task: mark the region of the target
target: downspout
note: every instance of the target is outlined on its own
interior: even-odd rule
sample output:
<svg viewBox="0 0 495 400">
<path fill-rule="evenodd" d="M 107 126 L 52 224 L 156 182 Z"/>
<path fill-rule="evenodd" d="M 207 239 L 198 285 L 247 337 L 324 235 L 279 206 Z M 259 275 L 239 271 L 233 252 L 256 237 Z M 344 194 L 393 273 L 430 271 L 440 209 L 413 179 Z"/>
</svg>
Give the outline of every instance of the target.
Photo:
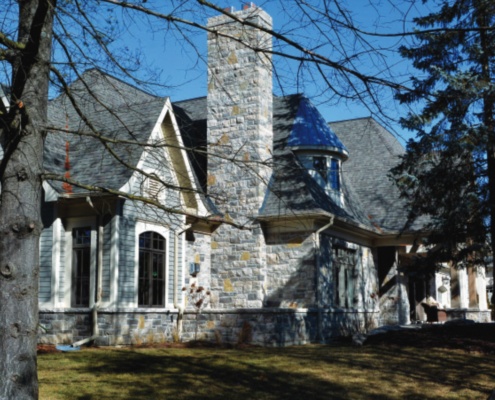
<svg viewBox="0 0 495 400">
<path fill-rule="evenodd" d="M 321 299 L 320 276 L 321 263 L 320 234 L 331 226 L 332 226 L 334 221 L 334 217 L 331 217 L 328 223 L 319 229 L 315 233 L 316 237 L 315 241 L 316 267 L 316 275 L 315 279 L 316 287 L 315 293 L 317 310 L 317 335 L 316 340 L 320 343 L 324 343 L 323 337 L 322 318 Z"/>
<path fill-rule="evenodd" d="M 178 290 L 179 292 L 178 283 L 178 244 L 180 235 L 187 231 L 191 227 L 191 223 L 187 225 L 183 226 L 181 230 L 175 232 L 174 245 L 174 274 L 173 297 L 174 308 L 178 310 L 177 325 L 177 332 L 179 339 L 182 331 L 182 321 L 184 312 L 184 308 L 182 304 L 179 304 L 178 297 Z"/>
</svg>

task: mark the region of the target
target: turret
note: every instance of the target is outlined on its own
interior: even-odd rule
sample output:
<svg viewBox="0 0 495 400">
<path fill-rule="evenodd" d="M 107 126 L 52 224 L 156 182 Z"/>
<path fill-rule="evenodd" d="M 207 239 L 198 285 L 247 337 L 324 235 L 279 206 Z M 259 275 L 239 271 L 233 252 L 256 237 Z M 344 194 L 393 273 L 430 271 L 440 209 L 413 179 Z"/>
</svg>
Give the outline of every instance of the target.
<svg viewBox="0 0 495 400">
<path fill-rule="evenodd" d="M 337 136 L 330 128 L 316 108 L 311 103 L 307 98 L 301 97 L 293 127 L 290 135 L 287 144 L 297 156 L 300 161 L 310 174 L 333 200 L 340 206 L 344 206 L 344 198 L 342 192 L 342 186 L 341 169 L 342 164 L 348 157 L 348 152 L 346 148 Z"/>
</svg>

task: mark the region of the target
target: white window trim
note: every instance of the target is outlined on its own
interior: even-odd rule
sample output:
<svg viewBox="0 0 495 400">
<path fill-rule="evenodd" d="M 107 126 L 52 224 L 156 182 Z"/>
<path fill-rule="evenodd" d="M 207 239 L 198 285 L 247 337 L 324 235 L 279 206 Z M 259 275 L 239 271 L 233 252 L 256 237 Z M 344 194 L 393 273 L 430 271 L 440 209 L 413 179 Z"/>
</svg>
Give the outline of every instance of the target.
<svg viewBox="0 0 495 400">
<path fill-rule="evenodd" d="M 181 288 L 184 288 L 186 284 L 185 281 L 186 274 L 188 274 L 189 269 L 189 265 L 186 259 L 187 253 L 186 255 L 187 246 L 185 236 L 186 238 L 185 232 L 179 236 L 181 241 L 180 243 L 182 247 L 182 266 L 178 265 L 178 270 L 177 272 L 181 271 L 182 272 L 179 277 L 178 281 L 179 283 L 179 287 L 175 287 L 173 290 L 179 291 L 177 295 L 179 304 L 184 305 L 185 299 L 185 292 L 182 291 Z M 174 240 L 177 240 L 177 236 L 176 234 Z M 174 258 L 178 256 L 174 254 Z"/>
<path fill-rule="evenodd" d="M 458 277 L 460 296 L 460 308 L 463 308 L 468 309 L 469 307 L 469 280 L 467 270 L 468 269 L 464 268 L 458 271 Z"/>
<path fill-rule="evenodd" d="M 149 222 L 137 220 L 136 222 L 135 233 L 134 272 L 134 287 L 135 289 L 134 304 L 130 305 L 132 307 L 138 308 L 138 298 L 139 276 L 139 236 L 143 233 L 149 231 L 157 233 L 161 235 L 165 238 L 165 288 L 164 293 L 165 297 L 164 302 L 164 308 L 170 308 L 169 297 L 170 270 L 169 255 L 170 235 L 170 231 L 168 227 Z M 154 311 L 158 307 L 153 307 Z"/>
<path fill-rule="evenodd" d="M 109 301 L 105 303 L 105 307 L 117 308 L 118 302 L 118 296 L 119 260 L 120 254 L 119 250 L 120 246 L 120 217 L 118 212 L 112 217 L 111 226 L 111 232 L 110 255 L 110 296 Z"/>
<path fill-rule="evenodd" d="M 341 304 L 338 305 L 338 308 L 345 309 L 355 309 L 358 305 L 353 302 L 355 292 L 359 282 L 359 271 L 363 261 L 363 255 L 358 245 L 354 243 L 342 241 L 337 239 L 332 242 L 332 274 L 335 273 L 335 249 L 339 248 L 346 251 L 354 252 L 356 258 L 354 266 L 352 268 L 352 272 L 354 272 L 351 277 L 351 281 L 353 296 L 349 297 L 348 288 L 344 287 L 343 294 L 340 287 L 341 283 L 341 278 L 345 278 L 345 273 L 341 275 L 341 271 L 339 269 L 339 287 L 334 287 L 335 292 L 333 302 L 335 304 L 337 293 L 339 298 L 339 303 L 344 299 L 344 304 L 346 301 L 349 303 L 347 307 Z M 336 278 L 334 274 L 332 279 Z"/>
<path fill-rule="evenodd" d="M 90 291 L 89 308 L 93 307 L 95 303 L 95 285 L 96 271 L 97 249 L 97 235 L 96 226 L 97 226 L 95 217 L 83 217 L 79 218 L 71 218 L 67 220 L 65 236 L 66 240 L 65 242 L 66 250 L 64 289 L 64 302 L 63 306 L 66 308 L 71 308 L 72 282 L 72 230 L 75 228 L 88 226 L 91 227 L 91 253 L 90 276 Z"/>
<path fill-rule="evenodd" d="M 56 307 L 60 306 L 59 296 L 60 286 L 61 249 L 62 243 L 62 237 L 63 227 L 61 218 L 56 218 L 52 225 L 52 254 L 51 277 L 51 285 L 50 306 Z M 40 306 L 46 306 L 44 303 Z"/>
</svg>

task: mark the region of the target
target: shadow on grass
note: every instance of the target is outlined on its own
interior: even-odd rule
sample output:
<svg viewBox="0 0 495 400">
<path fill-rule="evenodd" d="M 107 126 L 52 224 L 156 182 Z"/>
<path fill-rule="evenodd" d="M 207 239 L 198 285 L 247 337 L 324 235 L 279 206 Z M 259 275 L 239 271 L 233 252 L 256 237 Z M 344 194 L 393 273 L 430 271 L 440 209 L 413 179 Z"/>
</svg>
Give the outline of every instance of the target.
<svg viewBox="0 0 495 400">
<path fill-rule="evenodd" d="M 456 398 L 452 393 L 457 393 L 460 398 L 486 398 L 495 380 L 493 359 L 489 357 L 461 352 L 432 349 L 428 351 L 392 346 L 378 345 L 370 347 L 354 347 L 308 346 L 279 349 L 254 348 L 240 349 L 161 349 L 88 350 L 69 354 L 48 354 L 39 356 L 40 370 L 41 394 L 53 399 L 241 399 L 302 399 L 307 400 L 330 399 L 423 399 Z M 61 379 L 57 386 L 51 386 L 49 372 Z"/>
</svg>

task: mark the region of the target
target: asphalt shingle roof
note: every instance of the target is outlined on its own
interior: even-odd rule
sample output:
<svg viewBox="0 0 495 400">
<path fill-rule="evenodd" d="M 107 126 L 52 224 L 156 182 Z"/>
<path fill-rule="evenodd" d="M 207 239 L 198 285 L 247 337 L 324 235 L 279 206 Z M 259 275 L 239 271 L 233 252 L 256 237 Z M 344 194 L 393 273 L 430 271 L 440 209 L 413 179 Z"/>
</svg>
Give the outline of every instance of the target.
<svg viewBox="0 0 495 400">
<path fill-rule="evenodd" d="M 402 230 L 407 219 L 407 214 L 394 183 L 388 177 L 389 170 L 396 165 L 404 149 L 393 135 L 371 118 L 365 118 L 331 123 L 322 128 L 323 118 L 302 94 L 274 98 L 273 113 L 273 134 L 274 166 L 269 191 L 260 210 L 260 217 L 273 217 L 303 213 L 330 213 L 343 220 L 363 226 L 376 232 Z M 67 95 L 63 94 L 49 103 L 49 122 L 58 129 L 49 132 L 45 142 L 44 169 L 60 174 L 65 173 L 66 142 L 69 141 L 70 173 L 73 178 L 87 184 L 118 189 L 126 183 L 133 172 L 125 164 L 136 166 L 144 149 L 141 145 L 121 144 L 107 144 L 124 162 L 119 162 L 96 138 L 83 135 L 93 133 L 88 125 L 93 125 L 97 131 L 109 138 L 146 142 L 165 103 L 165 99 L 153 96 L 96 70 L 85 72 L 83 80 L 76 81 L 71 87 L 71 92 L 87 120 L 82 119 L 72 105 Z M 206 97 L 173 103 L 173 108 L 185 146 L 191 149 L 189 154 L 195 174 L 202 187 L 206 190 L 207 163 L 206 154 Z M 342 188 L 345 200 L 343 207 L 335 203 L 309 174 L 296 157 L 290 146 L 319 145 L 328 151 L 330 147 L 350 157 L 342 163 Z M 57 192 L 63 192 L 61 182 L 50 182 Z M 83 136 L 66 133 L 72 131 L 82 132 Z M 309 119 L 302 124 L 303 117 Z M 83 190 L 74 188 L 76 193 Z"/>
<path fill-rule="evenodd" d="M 404 201 L 400 199 L 399 192 L 389 175 L 390 170 L 399 163 L 399 158 L 405 151 L 403 147 L 393 135 L 372 118 L 361 118 L 344 121 L 334 122 L 329 124 L 349 150 L 349 159 L 341 165 L 343 178 L 355 192 L 367 217 L 374 226 L 384 230 L 399 231 L 403 229 L 407 220 L 407 212 L 405 208 Z M 419 220 L 411 229 L 419 229 L 421 225 Z"/>
<path fill-rule="evenodd" d="M 72 178 L 85 184 L 116 189 L 121 188 L 128 180 L 134 171 L 125 165 L 136 167 L 144 148 L 138 144 L 107 143 L 107 149 L 96 137 L 84 136 L 95 134 L 89 125 L 92 125 L 97 133 L 112 139 L 132 141 L 143 143 L 147 141 L 165 103 L 165 99 L 152 96 L 116 79 L 95 70 L 90 70 L 83 74 L 82 78 L 71 85 L 70 92 L 84 117 L 82 118 L 76 110 L 67 95 L 63 94 L 49 103 L 48 118 L 50 126 L 57 128 L 48 133 L 45 141 L 44 166 L 47 171 L 63 175 L 65 171 L 66 141 L 69 145 L 70 173 Z M 63 192 L 61 182 L 50 182 L 51 186 L 59 193 Z M 77 193 L 85 190 L 74 187 L 73 191 Z M 112 156 L 113 151 L 117 157 Z"/>
</svg>

